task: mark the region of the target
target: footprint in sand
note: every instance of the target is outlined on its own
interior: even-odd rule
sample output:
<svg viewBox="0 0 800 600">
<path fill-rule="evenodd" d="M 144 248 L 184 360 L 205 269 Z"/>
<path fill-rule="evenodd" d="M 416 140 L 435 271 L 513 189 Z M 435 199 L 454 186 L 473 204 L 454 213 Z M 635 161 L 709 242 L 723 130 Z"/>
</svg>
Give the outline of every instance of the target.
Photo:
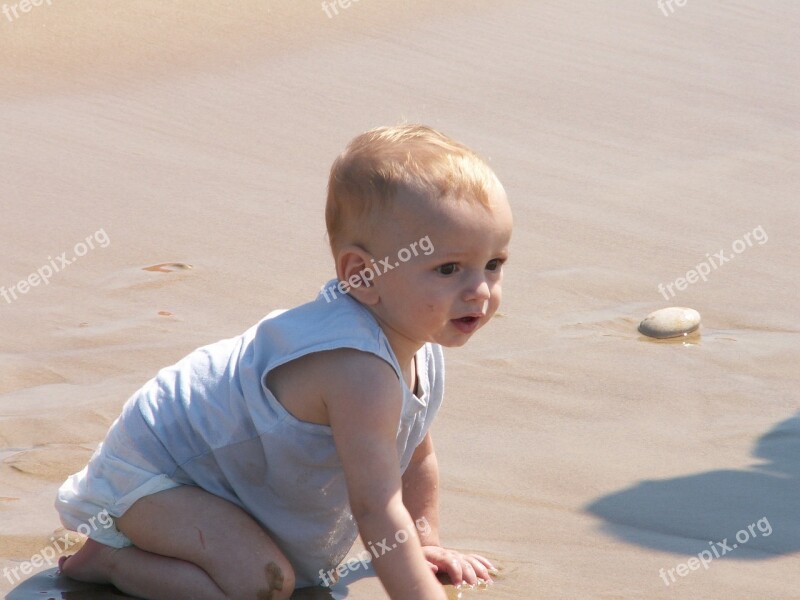
<svg viewBox="0 0 800 600">
<path fill-rule="evenodd" d="M 163 286 L 187 276 L 189 271 L 193 269 L 193 265 L 180 262 L 165 262 L 142 267 L 132 267 L 120 270 L 110 274 L 106 278 L 99 282 L 99 287 L 112 293 L 119 292 L 127 295 L 134 291 L 159 289 Z"/>
<path fill-rule="evenodd" d="M 16 452 L 3 460 L 2 464 L 19 473 L 54 482 L 61 482 L 66 475 L 79 471 L 88 461 L 94 450 L 85 447 L 71 444 L 49 444 Z"/>
<path fill-rule="evenodd" d="M 163 263 L 141 268 L 142 270 L 156 272 L 161 272 L 165 273 L 177 271 L 188 270 L 193 269 L 192 265 L 184 263 Z"/>
<path fill-rule="evenodd" d="M 0 394 L 7 394 L 29 388 L 46 385 L 63 384 L 69 382 L 63 375 L 40 364 L 36 364 L 32 359 L 8 354 L 0 354 Z"/>
<path fill-rule="evenodd" d="M 193 275 L 190 271 L 194 268 L 191 264 L 180 262 L 165 262 L 142 267 L 134 266 L 115 271 L 97 283 L 98 287 L 103 290 L 110 302 L 129 302 L 135 295 L 160 293 L 166 288 Z M 80 335 L 84 338 L 88 336 L 97 341 L 99 335 L 113 334 L 119 331 L 137 328 L 157 315 L 160 319 L 177 317 L 174 312 L 165 307 L 156 305 L 144 314 L 137 312 L 137 316 L 130 319 L 107 321 L 91 322 L 87 320 L 80 321 L 70 333 L 80 330 Z M 161 302 L 158 297 L 150 296 L 155 302 Z M 0 389 L 4 381 L 0 376 Z M 139 300 L 145 296 L 138 296 Z"/>
<path fill-rule="evenodd" d="M 193 268 L 192 265 L 184 263 L 160 263 L 162 264 L 153 265 L 148 267 L 144 267 L 142 270 L 154 272 L 166 273 L 185 270 L 189 270 Z M 158 312 L 158 315 L 163 316 L 175 316 L 171 312 L 164 310 Z"/>
</svg>

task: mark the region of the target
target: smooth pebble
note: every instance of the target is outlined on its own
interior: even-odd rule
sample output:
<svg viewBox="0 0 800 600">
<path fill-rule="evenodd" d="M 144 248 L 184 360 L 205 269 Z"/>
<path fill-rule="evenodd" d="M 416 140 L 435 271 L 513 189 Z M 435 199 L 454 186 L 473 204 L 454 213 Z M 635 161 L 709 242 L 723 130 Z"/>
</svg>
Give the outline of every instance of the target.
<svg viewBox="0 0 800 600">
<path fill-rule="evenodd" d="M 686 335 L 694 331 L 699 327 L 701 320 L 700 314 L 694 309 L 683 307 L 670 307 L 655 311 L 646 316 L 639 326 L 639 330 L 642 334 L 656 338 L 668 338 Z"/>
</svg>

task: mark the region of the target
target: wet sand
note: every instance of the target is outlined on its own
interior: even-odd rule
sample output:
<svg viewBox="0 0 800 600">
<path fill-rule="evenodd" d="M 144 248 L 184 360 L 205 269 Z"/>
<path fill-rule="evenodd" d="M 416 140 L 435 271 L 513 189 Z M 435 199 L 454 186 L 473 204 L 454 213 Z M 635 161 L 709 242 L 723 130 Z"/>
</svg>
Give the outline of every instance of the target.
<svg viewBox="0 0 800 600">
<path fill-rule="evenodd" d="M 487 555 L 503 569 L 492 590 L 463 594 L 464 598 L 789 598 L 799 588 L 797 503 L 800 473 L 798 270 L 800 103 L 797 29 L 800 7 L 789 1 L 688 2 L 664 15 L 657 2 L 454 2 L 354 3 L 330 19 L 316 2 L 186 3 L 52 0 L 11 21 L 0 13 L 0 285 L 6 290 L 50 265 L 50 280 L 0 300 L 0 571 L 30 560 L 60 531 L 52 497 L 63 478 L 82 467 L 129 395 L 156 372 L 201 344 L 236 335 L 270 311 L 309 301 L 334 271 L 324 237 L 324 191 L 330 162 L 353 135 L 376 125 L 405 121 L 431 124 L 488 156 L 506 188 L 516 217 L 500 315 L 462 349 L 447 350 L 447 398 L 434 432 L 442 475 L 443 538 L 447 545 Z M 646 313 L 670 305 L 694 307 L 704 316 L 699 336 L 676 341 L 649 341 L 635 330 Z M 358 577 L 347 586 L 348 599 L 381 598 L 376 578 Z M 693 570 L 690 560 L 725 540 L 732 549 Z M 703 263 L 710 265 L 706 280 L 679 283 Z M 10 592 L 17 583 L 2 575 L 0 591 Z"/>
</svg>

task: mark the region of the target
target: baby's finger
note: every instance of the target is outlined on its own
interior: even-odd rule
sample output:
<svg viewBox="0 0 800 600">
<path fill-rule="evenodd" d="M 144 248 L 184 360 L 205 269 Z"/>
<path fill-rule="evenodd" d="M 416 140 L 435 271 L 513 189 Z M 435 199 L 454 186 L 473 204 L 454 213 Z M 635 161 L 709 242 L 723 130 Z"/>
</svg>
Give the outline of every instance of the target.
<svg viewBox="0 0 800 600">
<path fill-rule="evenodd" d="M 470 565 L 476 575 L 477 579 L 480 579 L 484 581 L 492 581 L 490 571 L 485 565 L 475 558 L 471 556 L 465 556 L 466 559 Z"/>
<path fill-rule="evenodd" d="M 462 561 L 455 557 L 451 557 L 445 561 L 446 573 L 454 585 L 460 584 L 463 580 L 463 574 Z"/>
<path fill-rule="evenodd" d="M 437 573 L 439 571 L 439 567 L 435 564 L 428 560 L 426 560 L 427 563 L 431 568 L 433 572 L 433 573 Z"/>
<path fill-rule="evenodd" d="M 491 562 L 483 556 L 475 554 L 470 554 L 469 556 L 474 559 L 475 559 L 479 562 L 484 566 L 485 566 L 487 570 L 496 572 L 497 570 Z"/>
<path fill-rule="evenodd" d="M 458 583 L 466 583 L 472 586 L 477 584 L 478 575 L 477 575 L 472 563 L 468 559 L 466 556 L 462 557 L 461 564 L 462 578 Z"/>
</svg>

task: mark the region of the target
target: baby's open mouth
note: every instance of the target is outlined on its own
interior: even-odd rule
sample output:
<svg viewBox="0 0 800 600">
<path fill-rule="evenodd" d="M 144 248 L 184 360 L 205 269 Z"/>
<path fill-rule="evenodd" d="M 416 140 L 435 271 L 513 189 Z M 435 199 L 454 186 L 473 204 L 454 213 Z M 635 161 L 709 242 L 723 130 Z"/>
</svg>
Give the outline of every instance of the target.
<svg viewBox="0 0 800 600">
<path fill-rule="evenodd" d="M 454 327 L 463 333 L 468 334 L 476 330 L 479 325 L 480 317 L 474 316 L 464 316 L 466 317 L 457 318 L 450 320 Z"/>
</svg>

